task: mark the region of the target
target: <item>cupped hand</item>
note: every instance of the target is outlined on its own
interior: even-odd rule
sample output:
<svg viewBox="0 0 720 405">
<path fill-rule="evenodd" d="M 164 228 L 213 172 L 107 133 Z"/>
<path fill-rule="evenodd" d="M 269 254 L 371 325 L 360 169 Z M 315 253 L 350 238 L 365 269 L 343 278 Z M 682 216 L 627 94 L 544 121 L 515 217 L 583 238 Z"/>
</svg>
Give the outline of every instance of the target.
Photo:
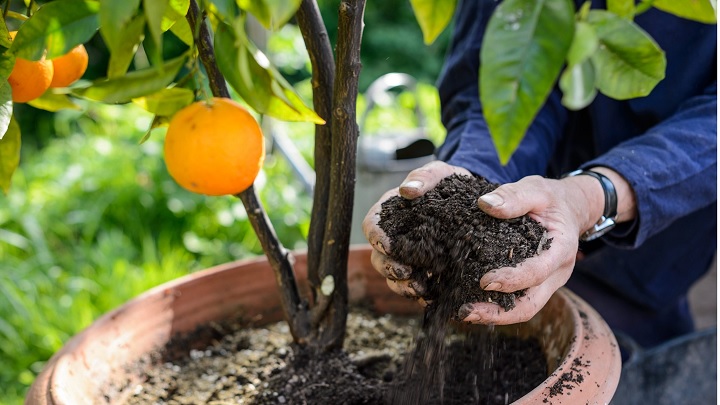
<svg viewBox="0 0 720 405">
<path fill-rule="evenodd" d="M 400 295 L 411 297 L 416 297 L 425 293 L 425 286 L 418 281 L 411 279 L 412 269 L 408 266 L 397 262 L 390 258 L 391 250 L 391 244 L 388 237 L 379 226 L 382 203 L 390 198 L 398 195 L 407 199 L 414 199 L 420 197 L 433 188 L 443 179 L 453 174 L 466 175 L 472 175 L 466 169 L 448 164 L 440 161 L 433 161 L 409 173 L 404 182 L 397 188 L 390 190 L 383 195 L 378 202 L 371 207 L 362 224 L 364 234 L 374 249 L 371 255 L 372 266 L 386 278 L 389 288 Z"/>
<path fill-rule="evenodd" d="M 495 303 L 467 303 L 460 308 L 458 316 L 466 322 L 501 325 L 527 321 L 543 308 L 554 292 L 564 285 L 572 273 L 578 248 L 578 238 L 582 231 L 589 228 L 602 211 L 598 201 L 605 201 L 596 193 L 601 192 L 595 179 L 588 176 L 580 176 L 558 180 L 548 179 L 537 176 L 529 176 L 517 182 L 505 184 L 479 198 L 478 204 L 481 209 L 492 216 L 505 219 L 514 218 L 527 214 L 545 227 L 552 241 L 549 250 L 542 250 L 540 254 L 524 261 L 515 267 L 506 267 L 489 271 L 480 279 L 480 287 L 486 290 L 512 292 L 526 289 L 526 294 L 516 300 L 516 306 L 507 312 Z"/>
</svg>

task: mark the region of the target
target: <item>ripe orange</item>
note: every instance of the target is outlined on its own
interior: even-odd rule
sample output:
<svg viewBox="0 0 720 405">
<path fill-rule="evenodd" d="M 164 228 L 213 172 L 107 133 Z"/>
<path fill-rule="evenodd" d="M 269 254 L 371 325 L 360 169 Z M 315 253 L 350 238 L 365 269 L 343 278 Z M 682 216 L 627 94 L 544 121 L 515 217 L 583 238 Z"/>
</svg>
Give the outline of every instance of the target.
<svg viewBox="0 0 720 405">
<path fill-rule="evenodd" d="M 164 149 L 166 166 L 170 174 L 183 188 L 196 193 L 216 196 L 238 194 L 252 185 L 262 166 L 265 155 L 264 140 L 262 132 L 255 118 L 241 105 L 229 99 L 223 98 L 214 98 L 209 101 L 196 102 L 181 110 L 171 119 L 165 140 Z"/>
<path fill-rule="evenodd" d="M 38 61 L 31 61 L 16 57 L 14 66 L 8 78 L 12 91 L 12 101 L 20 103 L 24 103 L 40 97 L 49 87 L 53 77 L 53 65 L 50 60 L 42 59 Z M 9 33 L 12 39 L 16 36 L 16 30 Z"/>
<path fill-rule="evenodd" d="M 80 79 L 85 72 L 88 66 L 88 53 L 82 44 L 77 46 L 64 55 L 51 60 L 54 68 L 54 74 L 50 86 L 51 88 L 66 87 Z"/>
</svg>

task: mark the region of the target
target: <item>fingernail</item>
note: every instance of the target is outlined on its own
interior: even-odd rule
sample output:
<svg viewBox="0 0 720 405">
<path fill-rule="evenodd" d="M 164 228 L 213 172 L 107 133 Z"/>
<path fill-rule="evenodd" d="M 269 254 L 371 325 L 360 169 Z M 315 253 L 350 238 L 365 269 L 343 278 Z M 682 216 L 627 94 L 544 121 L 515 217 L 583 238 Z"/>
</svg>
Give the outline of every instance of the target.
<svg viewBox="0 0 720 405">
<path fill-rule="evenodd" d="M 416 293 L 413 295 L 417 295 L 421 296 L 425 294 L 426 290 L 424 284 L 418 281 L 413 281 L 409 283 L 410 288 Z"/>
<path fill-rule="evenodd" d="M 471 322 L 478 319 L 476 315 L 472 315 L 473 310 L 473 306 L 470 304 L 463 304 L 458 310 L 458 319 L 462 320 L 466 322 Z"/>
<path fill-rule="evenodd" d="M 502 286 L 500 283 L 496 282 L 491 282 L 483 288 L 484 290 L 491 291 L 495 291 L 499 290 Z"/>
<path fill-rule="evenodd" d="M 480 200 L 487 205 L 491 207 L 497 207 L 503 204 L 504 202 L 503 198 L 500 196 L 496 194 L 490 193 L 483 195 L 478 199 Z"/>
<path fill-rule="evenodd" d="M 411 271 L 409 268 L 402 266 L 392 266 L 390 270 L 395 278 L 400 280 L 404 280 L 408 279 L 411 275 Z"/>
<path fill-rule="evenodd" d="M 399 187 L 405 188 L 409 188 L 420 189 L 422 188 L 424 184 L 420 181 L 414 180 L 410 181 L 408 181 L 400 185 L 402 186 Z"/>
<path fill-rule="evenodd" d="M 377 249 L 382 253 L 386 255 L 388 254 L 386 248 L 385 250 L 384 244 L 380 241 L 378 241 L 376 245 Z"/>
</svg>

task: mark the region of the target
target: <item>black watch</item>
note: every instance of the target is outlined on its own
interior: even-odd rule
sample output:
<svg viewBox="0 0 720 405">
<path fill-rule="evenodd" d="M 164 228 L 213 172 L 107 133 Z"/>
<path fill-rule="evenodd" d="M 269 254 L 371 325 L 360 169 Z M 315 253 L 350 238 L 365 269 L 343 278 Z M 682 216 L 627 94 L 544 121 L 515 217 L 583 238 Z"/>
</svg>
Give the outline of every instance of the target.
<svg viewBox="0 0 720 405">
<path fill-rule="evenodd" d="M 575 170 L 562 176 L 562 178 L 580 175 L 587 175 L 595 178 L 600 182 L 604 192 L 605 199 L 604 210 L 603 214 L 595 225 L 580 236 L 580 241 L 591 241 L 598 238 L 608 232 L 616 225 L 617 211 L 617 194 L 613 183 L 609 178 L 597 172 L 586 170 Z"/>
</svg>

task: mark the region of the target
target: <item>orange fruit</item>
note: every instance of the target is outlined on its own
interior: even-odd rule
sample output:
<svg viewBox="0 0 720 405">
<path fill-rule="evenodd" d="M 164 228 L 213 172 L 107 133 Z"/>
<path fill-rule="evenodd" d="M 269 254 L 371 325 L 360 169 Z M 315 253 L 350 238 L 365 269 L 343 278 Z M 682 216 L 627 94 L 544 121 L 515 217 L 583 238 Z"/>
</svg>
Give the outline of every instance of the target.
<svg viewBox="0 0 720 405">
<path fill-rule="evenodd" d="M 51 88 L 66 87 L 80 79 L 85 72 L 88 66 L 88 53 L 82 44 L 77 46 L 64 55 L 51 60 L 54 68 L 54 74 L 50 86 Z"/>
<path fill-rule="evenodd" d="M 195 193 L 215 196 L 238 194 L 252 185 L 262 166 L 265 156 L 264 139 L 260 127 L 254 117 L 241 105 L 229 99 L 223 98 L 213 98 L 207 102 L 203 101 L 193 103 L 176 113 L 170 122 L 165 139 L 164 150 L 166 166 L 173 179 L 184 188 Z"/>
<path fill-rule="evenodd" d="M 44 58 L 38 61 L 31 61 L 16 57 L 14 66 L 8 78 L 12 91 L 12 101 L 22 103 L 30 101 L 39 97 L 48 89 L 52 80 L 54 71 L 52 62 Z M 12 39 L 16 36 L 16 30 L 9 33 Z"/>
</svg>

